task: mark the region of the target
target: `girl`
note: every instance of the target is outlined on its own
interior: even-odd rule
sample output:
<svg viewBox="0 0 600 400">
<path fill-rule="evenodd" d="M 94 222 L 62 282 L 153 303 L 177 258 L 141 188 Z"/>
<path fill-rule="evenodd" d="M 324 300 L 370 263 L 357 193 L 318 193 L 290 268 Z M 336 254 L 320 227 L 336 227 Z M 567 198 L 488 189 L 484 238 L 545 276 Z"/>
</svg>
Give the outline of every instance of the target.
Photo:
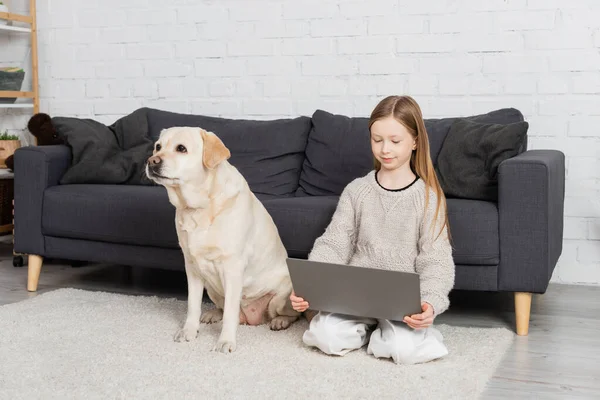
<svg viewBox="0 0 600 400">
<path fill-rule="evenodd" d="M 435 317 L 445 311 L 449 305 L 448 295 L 454 284 L 455 271 L 449 239 L 445 198 L 436 176 L 430 156 L 428 138 L 420 108 L 410 96 L 389 96 L 381 101 L 372 112 L 369 122 L 371 146 L 374 157 L 375 170 L 347 185 L 341 195 L 335 212 L 329 225 L 322 236 L 317 239 L 309 256 L 310 260 L 411 272 L 420 274 L 422 313 L 405 317 L 403 323 L 322 312 L 315 313 L 308 310 L 309 302 L 292 292 L 290 298 L 294 310 L 305 313 L 311 324 L 303 336 L 304 343 L 318 348 L 326 354 L 343 355 L 368 343 L 367 353 L 379 358 L 392 358 L 395 363 L 409 364 L 425 362 L 445 356 L 448 352 L 439 331 L 431 326 Z"/>
</svg>

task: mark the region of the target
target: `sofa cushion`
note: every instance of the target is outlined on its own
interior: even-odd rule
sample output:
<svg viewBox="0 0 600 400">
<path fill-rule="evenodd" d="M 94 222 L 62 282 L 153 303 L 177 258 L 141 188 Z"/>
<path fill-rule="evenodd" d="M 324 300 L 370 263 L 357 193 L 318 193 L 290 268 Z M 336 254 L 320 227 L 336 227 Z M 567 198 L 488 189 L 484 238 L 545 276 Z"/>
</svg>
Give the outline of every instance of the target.
<svg viewBox="0 0 600 400">
<path fill-rule="evenodd" d="M 456 264 L 461 265 L 486 266 L 496 266 L 499 262 L 499 245 L 498 212 L 496 203 L 472 200 L 448 199 L 449 224 L 453 241 L 453 256 Z M 307 196 L 305 197 L 272 199 L 263 201 L 263 203 L 277 225 L 282 240 L 290 256 L 303 258 L 307 257 L 316 239 L 323 234 L 335 211 L 339 196 Z"/>
<path fill-rule="evenodd" d="M 484 114 L 480 114 L 472 116 L 464 117 L 439 118 L 435 119 L 424 119 L 430 142 L 430 151 L 433 163 L 437 164 L 439 160 L 439 154 L 446 138 L 453 123 L 459 119 L 482 123 L 506 125 L 524 121 L 524 116 L 520 111 L 514 108 L 505 108 L 494 110 Z M 525 141 L 524 146 L 521 150 L 524 151 L 527 143 Z"/>
<path fill-rule="evenodd" d="M 168 200 L 166 190 L 159 186 L 131 186 L 125 185 L 76 184 L 53 186 L 45 191 L 43 207 L 42 231 L 44 235 L 104 242 L 179 249 L 174 221 L 175 210 Z M 448 199 L 449 222 L 452 236 L 455 263 L 465 265 L 497 265 L 499 261 L 498 211 L 495 203 L 474 200 Z M 257 195 L 273 219 L 290 257 L 307 257 L 316 239 L 323 234 L 335 211 L 339 196 L 324 196 L 285 198 L 273 196 Z"/>
<path fill-rule="evenodd" d="M 518 155 L 523 147 L 529 125 L 524 121 L 506 125 L 494 124 L 485 124 L 458 118 L 452 125 L 440 152 L 435 170 L 442 188 L 447 197 L 493 201 L 498 201 L 498 167 L 501 162 Z"/>
<path fill-rule="evenodd" d="M 148 112 L 149 135 L 156 141 L 162 129 L 177 126 L 190 126 L 199 127 L 215 133 L 229 149 L 231 153 L 230 163 L 236 167 L 247 180 L 251 189 L 255 193 L 282 196 L 293 196 L 298 187 L 298 181 L 304 158 L 304 153 L 312 120 L 306 116 L 289 119 L 258 120 L 230 119 L 200 115 L 182 114 L 153 109 Z"/>
<path fill-rule="evenodd" d="M 463 199 L 447 199 L 448 217 L 455 264 L 459 265 L 490 266 L 499 264 L 500 257 L 499 244 L 499 217 L 496 203 L 484 201 Z"/>
<path fill-rule="evenodd" d="M 312 248 L 314 242 L 325 230 L 330 221 L 337 206 L 339 196 L 316 196 L 312 197 L 280 198 L 263 201 L 264 206 L 272 217 L 277 227 L 283 243 L 287 250 L 290 257 L 298 257 L 302 258 L 306 257 Z"/>
<path fill-rule="evenodd" d="M 44 195 L 42 227 L 44 235 L 117 243 L 175 248 L 179 247 L 174 223 L 175 209 L 169 202 L 166 190 L 160 186 L 105 185 L 101 184 L 74 184 L 54 186 L 47 189 Z"/>
<path fill-rule="evenodd" d="M 161 186 L 108 185 L 96 184 L 74 184 L 49 187 L 45 192 L 43 203 L 42 232 L 46 235 L 68 238 L 83 239 L 114 243 L 171 248 L 179 248 L 175 224 L 175 209 L 169 202 L 166 190 Z M 262 200 L 276 197 L 274 196 L 257 195 Z"/>
<path fill-rule="evenodd" d="M 352 117 L 332 114 L 322 110 L 316 110 L 312 117 L 312 128 L 309 135 L 305 153 L 306 155 L 300 176 L 297 195 L 314 195 L 319 196 L 340 195 L 344 187 L 355 178 L 365 175 L 373 168 L 373 158 L 370 145 L 368 127 L 368 118 Z"/>
<path fill-rule="evenodd" d="M 344 187 L 355 178 L 365 175 L 373 168 L 373 159 L 369 137 L 368 118 L 364 117 L 351 117 L 333 114 L 322 110 L 316 110 L 312 117 L 312 126 L 306 147 L 306 157 L 303 164 L 296 196 L 340 195 Z M 430 154 L 435 165 L 438 155 L 452 123 L 460 117 L 429 119 L 424 120 L 430 143 Z M 468 117 L 464 119 L 484 123 L 508 124 L 515 122 L 523 121 L 523 115 L 517 110 L 513 108 L 505 108 L 478 115 Z"/>
</svg>

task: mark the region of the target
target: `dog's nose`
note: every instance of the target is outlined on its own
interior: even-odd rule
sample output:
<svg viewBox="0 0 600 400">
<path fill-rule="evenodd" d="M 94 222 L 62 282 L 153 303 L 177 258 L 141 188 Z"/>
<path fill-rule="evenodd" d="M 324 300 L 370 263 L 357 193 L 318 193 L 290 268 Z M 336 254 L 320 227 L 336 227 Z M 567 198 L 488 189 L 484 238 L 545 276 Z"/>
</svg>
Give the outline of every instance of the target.
<svg viewBox="0 0 600 400">
<path fill-rule="evenodd" d="M 153 165 L 157 165 L 161 164 L 162 160 L 160 157 L 155 155 L 156 156 L 151 156 L 148 160 L 148 164 Z"/>
</svg>

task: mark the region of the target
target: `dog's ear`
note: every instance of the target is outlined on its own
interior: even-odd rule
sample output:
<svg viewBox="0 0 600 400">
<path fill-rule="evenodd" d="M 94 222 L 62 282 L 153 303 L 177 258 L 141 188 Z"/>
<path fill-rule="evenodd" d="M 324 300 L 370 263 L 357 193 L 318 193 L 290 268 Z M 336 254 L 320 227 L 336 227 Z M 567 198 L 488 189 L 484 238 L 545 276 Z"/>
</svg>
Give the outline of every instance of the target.
<svg viewBox="0 0 600 400">
<path fill-rule="evenodd" d="M 200 131 L 202 136 L 203 142 L 203 163 L 205 167 L 211 169 L 215 168 L 218 164 L 225 160 L 229 159 L 231 155 L 229 150 L 219 138 L 214 134 L 201 129 Z"/>
</svg>

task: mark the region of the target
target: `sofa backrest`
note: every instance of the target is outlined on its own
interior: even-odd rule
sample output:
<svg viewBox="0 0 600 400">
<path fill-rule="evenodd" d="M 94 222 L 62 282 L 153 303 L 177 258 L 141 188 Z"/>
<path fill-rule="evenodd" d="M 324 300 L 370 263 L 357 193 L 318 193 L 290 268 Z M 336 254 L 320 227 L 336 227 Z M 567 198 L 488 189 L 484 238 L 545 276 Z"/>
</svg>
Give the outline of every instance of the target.
<svg viewBox="0 0 600 400">
<path fill-rule="evenodd" d="M 154 109 L 147 109 L 149 136 L 155 141 L 163 129 L 175 126 L 190 126 L 199 127 L 217 134 L 232 153 L 229 162 L 236 167 L 248 182 L 252 192 L 266 196 L 285 196 L 340 195 L 345 186 L 357 177 L 363 176 L 373 169 L 373 160 L 370 143 L 367 117 L 351 117 L 329 113 L 323 110 L 316 110 L 311 117 L 301 116 L 295 118 L 268 120 L 232 119 L 208 116 L 176 113 Z M 429 136 L 431 157 L 435 165 L 445 139 L 453 123 L 460 118 L 481 123 L 506 125 L 524 120 L 522 113 L 515 108 L 505 108 L 474 116 L 425 119 L 425 125 Z M 521 151 L 527 150 L 525 143 Z"/>
<path fill-rule="evenodd" d="M 316 110 L 312 116 L 312 127 L 309 134 L 297 192 L 297 196 L 316 195 L 340 195 L 344 187 L 354 179 L 363 176 L 373 169 L 373 160 L 369 138 L 368 117 L 351 117 L 333 114 L 322 110 Z M 513 108 L 505 108 L 474 116 L 431 119 L 425 119 L 425 124 L 430 143 L 430 152 L 434 166 L 441 148 L 451 126 L 457 119 L 462 118 L 481 123 L 498 124 L 506 125 L 524 120 L 522 113 L 518 110 Z M 527 149 L 525 144 L 521 151 Z"/>
<path fill-rule="evenodd" d="M 147 114 L 149 134 L 153 140 L 157 139 L 163 129 L 175 126 L 186 126 L 199 127 L 215 133 L 229 149 L 231 153 L 230 163 L 236 167 L 247 181 L 252 191 L 256 194 L 276 196 L 293 196 L 298 188 L 299 177 L 304 159 L 304 153 L 311 125 L 311 117 L 303 116 L 295 118 L 264 121 L 258 120 L 230 119 L 199 115 L 182 114 L 153 109 L 149 109 Z"/>
</svg>

